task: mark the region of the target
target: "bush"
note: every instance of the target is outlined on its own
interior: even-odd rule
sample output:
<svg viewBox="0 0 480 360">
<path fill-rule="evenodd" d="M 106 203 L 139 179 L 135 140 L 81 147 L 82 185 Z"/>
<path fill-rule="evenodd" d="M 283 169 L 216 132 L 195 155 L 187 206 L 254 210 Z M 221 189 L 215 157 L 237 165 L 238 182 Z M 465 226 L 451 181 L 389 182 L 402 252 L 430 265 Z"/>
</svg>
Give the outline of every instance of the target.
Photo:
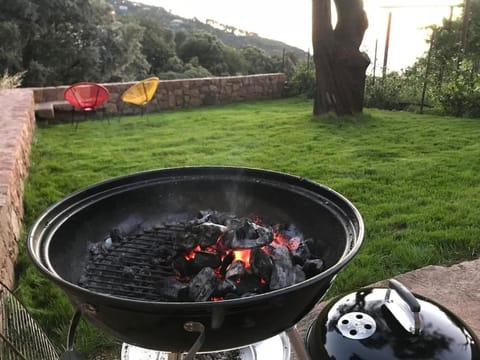
<svg viewBox="0 0 480 360">
<path fill-rule="evenodd" d="M 401 73 L 392 72 L 387 74 L 384 78 L 376 78 L 374 83 L 372 76 L 368 78 L 367 83 L 364 102 L 366 107 L 376 108 L 388 110 L 401 110 L 416 109 L 421 100 L 421 94 L 420 90 L 424 84 L 417 77 L 413 78 Z"/>
<path fill-rule="evenodd" d="M 286 86 L 285 95 L 289 96 L 302 95 L 302 94 L 307 96 L 307 98 L 314 98 L 316 87 L 315 70 L 314 65 L 306 62 L 302 62 L 296 66 L 296 67 Z"/>
<path fill-rule="evenodd" d="M 480 75 L 474 71 L 473 64 L 469 61 L 462 61 L 455 76 L 444 85 L 439 96 L 439 101 L 445 114 L 455 116 L 480 117 Z"/>
</svg>

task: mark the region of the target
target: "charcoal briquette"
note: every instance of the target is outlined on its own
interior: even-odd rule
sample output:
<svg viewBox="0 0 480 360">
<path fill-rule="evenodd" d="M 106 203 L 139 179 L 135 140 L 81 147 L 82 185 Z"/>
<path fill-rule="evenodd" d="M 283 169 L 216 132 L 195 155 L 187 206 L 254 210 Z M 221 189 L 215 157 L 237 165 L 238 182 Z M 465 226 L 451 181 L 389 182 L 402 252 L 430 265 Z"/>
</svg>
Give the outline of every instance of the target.
<svg viewBox="0 0 480 360">
<path fill-rule="evenodd" d="M 303 266 L 303 270 L 305 274 L 308 278 L 312 277 L 318 274 L 323 270 L 324 266 L 324 261 L 320 259 L 309 259 L 311 260 L 307 260 Z"/>
<path fill-rule="evenodd" d="M 205 301 L 209 300 L 213 293 L 216 287 L 217 278 L 216 278 L 214 270 L 212 268 L 206 267 L 199 272 L 190 282 L 188 285 L 188 292 L 189 298 L 193 301 L 198 302 Z"/>
</svg>

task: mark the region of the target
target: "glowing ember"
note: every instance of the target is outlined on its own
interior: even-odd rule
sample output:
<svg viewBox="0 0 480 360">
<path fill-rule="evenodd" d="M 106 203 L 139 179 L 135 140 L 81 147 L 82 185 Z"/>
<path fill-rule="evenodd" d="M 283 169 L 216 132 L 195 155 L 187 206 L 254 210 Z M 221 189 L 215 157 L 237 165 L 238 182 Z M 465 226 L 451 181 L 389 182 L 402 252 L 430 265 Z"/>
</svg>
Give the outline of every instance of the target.
<svg viewBox="0 0 480 360">
<path fill-rule="evenodd" d="M 192 251 L 184 255 L 184 258 L 187 260 L 193 260 L 195 257 L 197 252 L 201 251 L 201 249 L 199 245 L 197 245 Z"/>
<path fill-rule="evenodd" d="M 233 251 L 234 260 L 242 261 L 246 269 L 248 269 L 251 265 L 250 263 L 251 249 L 247 249 L 243 250 L 237 250 Z"/>
</svg>

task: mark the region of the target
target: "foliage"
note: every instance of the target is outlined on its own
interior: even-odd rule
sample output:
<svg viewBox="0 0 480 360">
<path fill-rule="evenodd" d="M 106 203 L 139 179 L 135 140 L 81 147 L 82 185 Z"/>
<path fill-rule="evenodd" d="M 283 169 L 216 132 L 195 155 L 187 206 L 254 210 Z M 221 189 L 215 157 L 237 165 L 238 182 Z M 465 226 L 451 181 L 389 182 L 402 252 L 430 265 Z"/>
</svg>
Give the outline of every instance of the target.
<svg viewBox="0 0 480 360">
<path fill-rule="evenodd" d="M 149 73 L 156 74 L 167 68 L 169 59 L 176 55 L 174 38 L 175 40 L 175 35 L 173 32 L 162 27 L 156 22 L 146 17 L 141 18 L 137 18 L 137 20 L 144 29 L 143 39 L 141 39 L 141 44 L 146 60 L 150 65 Z"/>
<path fill-rule="evenodd" d="M 160 21 L 166 10 L 149 6 L 124 14 L 118 9 L 117 17 L 113 12 L 113 8 L 104 0 L 57 0 L 53 1 L 37 0 L 5 0 L 0 3 L 0 70 L 14 73 L 26 71 L 23 84 L 27 86 L 49 86 L 67 84 L 80 81 L 108 82 L 113 81 L 133 81 L 152 75 L 167 74 L 176 78 L 197 76 L 219 76 L 284 71 L 291 74 L 297 61 L 293 51 L 282 57 L 251 46 L 245 51 L 225 45 L 216 35 L 208 31 L 209 27 L 171 30 Z M 126 2 L 133 9 L 138 7 L 132 3 Z M 118 6 L 117 1 L 109 0 Z M 192 59 L 199 63 L 195 66 Z"/>
<path fill-rule="evenodd" d="M 480 71 L 480 5 L 480 0 L 473 0 L 471 10 L 470 21 L 467 30 L 466 42 L 462 44 L 463 17 L 455 19 L 444 19 L 441 26 L 433 25 L 429 27 L 432 32 L 431 38 L 427 40 L 431 47 L 430 53 L 418 59 L 416 63 L 400 74 L 383 88 L 367 88 L 367 106 L 374 106 L 382 108 L 398 108 L 398 102 L 395 98 L 401 99 L 400 103 L 403 103 L 405 98 L 411 103 L 419 103 L 421 99 L 421 90 L 426 82 L 427 87 L 426 96 L 426 103 L 446 115 L 477 117 L 480 113 L 479 77 Z M 394 95 L 397 90 L 398 95 Z"/>
<path fill-rule="evenodd" d="M 293 73 L 289 78 L 288 83 L 286 87 L 287 95 L 293 96 L 302 94 L 306 96 L 307 98 L 312 99 L 314 96 L 316 86 L 315 71 L 313 64 L 306 61 L 298 63 Z"/>
<path fill-rule="evenodd" d="M 25 73 L 24 72 L 18 73 L 11 75 L 9 75 L 8 71 L 4 71 L 6 72 L 0 77 L 0 89 L 10 89 L 20 87 L 22 83 L 22 79 Z"/>
<path fill-rule="evenodd" d="M 183 60 L 184 63 L 190 62 L 192 58 L 198 59 L 198 64 L 200 65 L 215 75 L 221 75 L 227 73 L 228 67 L 224 61 L 224 49 L 225 45 L 219 41 L 216 37 L 206 32 L 196 31 L 187 36 L 185 40 L 179 45 L 177 51 L 179 58 Z"/>
<path fill-rule="evenodd" d="M 188 78 L 198 78 L 211 77 L 212 75 L 210 72 L 199 63 L 198 58 L 195 57 L 191 59 L 191 61 L 187 64 L 186 65 L 183 74 Z"/>
<path fill-rule="evenodd" d="M 241 49 L 241 54 L 245 59 L 247 63 L 247 73 L 249 74 L 266 73 L 275 72 L 275 67 L 273 59 L 269 56 L 266 52 L 259 48 L 251 46 Z"/>
<path fill-rule="evenodd" d="M 389 73 L 383 78 L 377 78 L 369 77 L 367 83 L 365 95 L 365 106 L 368 107 L 389 110 L 405 110 L 419 105 L 421 97 L 421 90 L 423 86 L 421 73 L 414 71 L 408 71 L 401 73 L 393 72 Z"/>
<path fill-rule="evenodd" d="M 440 103 L 445 113 L 449 115 L 459 116 L 480 117 L 480 73 L 476 71 L 472 62 L 468 60 L 464 60 L 460 64 L 455 76 L 450 79 L 442 88 L 439 97 Z"/>
<path fill-rule="evenodd" d="M 32 150 L 30 174 L 25 185 L 25 229 L 30 228 L 37 217 L 49 206 L 75 190 L 112 177 L 150 169 L 184 166 L 213 165 L 247 166 L 291 173 L 326 185 L 340 192 L 356 205 L 365 221 L 366 240 L 358 255 L 337 277 L 328 296 L 352 290 L 401 273 L 431 264 L 447 264 L 479 256 L 480 246 L 480 200 L 478 196 L 478 174 L 480 170 L 480 128 L 477 120 L 441 117 L 375 110 L 367 110 L 364 116 L 352 118 L 311 118 L 312 101 L 297 98 L 269 101 L 248 102 L 223 106 L 170 111 L 123 118 L 119 121 L 83 121 L 76 131 L 69 123 L 37 128 Z M 17 267 L 19 293 L 48 330 L 65 329 L 72 313 L 65 296 L 31 266 L 25 248 L 21 248 L 21 261 Z M 81 329 L 77 335 L 83 351 L 93 351 L 101 340 L 100 336 Z M 63 343 L 66 333 L 59 331 L 56 338 Z"/>
<path fill-rule="evenodd" d="M 132 1 L 124 0 L 105 0 L 114 7 L 116 13 L 119 19 L 125 17 L 129 17 L 137 19 L 146 19 L 157 24 L 161 27 L 175 33 L 180 32 L 187 34 L 196 31 L 207 32 L 215 36 L 225 45 L 236 49 L 240 49 L 249 46 L 257 47 L 264 50 L 270 55 L 281 55 L 283 51 L 294 54 L 296 58 L 304 58 L 306 53 L 302 50 L 279 41 L 263 38 L 254 33 L 248 31 L 248 29 L 238 29 L 232 26 L 225 24 L 214 24 L 213 27 L 210 21 L 208 24 L 202 22 L 195 18 L 191 19 L 180 17 L 161 7 L 147 5 L 143 3 L 139 6 L 140 4 Z M 207 1 L 206 6 L 209 6 Z"/>
</svg>

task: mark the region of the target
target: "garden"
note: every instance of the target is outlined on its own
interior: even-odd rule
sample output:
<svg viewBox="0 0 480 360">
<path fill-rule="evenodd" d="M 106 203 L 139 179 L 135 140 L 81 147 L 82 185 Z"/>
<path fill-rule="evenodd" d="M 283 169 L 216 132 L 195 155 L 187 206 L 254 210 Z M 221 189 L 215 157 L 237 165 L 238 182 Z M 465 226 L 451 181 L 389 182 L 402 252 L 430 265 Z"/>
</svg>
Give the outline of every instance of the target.
<svg viewBox="0 0 480 360">
<path fill-rule="evenodd" d="M 48 207 L 72 192 L 100 181 L 145 170 L 192 166 L 233 166 L 266 169 L 303 177 L 329 187 L 345 196 L 358 208 L 365 222 L 366 232 L 364 244 L 355 258 L 338 276 L 325 298 L 352 290 L 386 278 L 431 264 L 447 265 L 478 257 L 480 249 L 480 208 L 478 175 L 480 171 L 480 128 L 478 119 L 470 119 L 370 109 L 355 117 L 311 116 L 312 101 L 303 97 L 245 103 L 150 113 L 144 115 L 91 119 L 79 123 L 78 128 L 70 124 L 38 125 L 32 148 L 30 173 L 25 186 L 25 236 L 35 220 Z M 73 309 L 65 296 L 33 267 L 23 243 L 16 271 L 19 296 L 57 343 L 63 343 Z M 87 354 L 94 354 L 100 349 L 119 345 L 83 322 L 78 334 L 76 347 Z"/>
</svg>

